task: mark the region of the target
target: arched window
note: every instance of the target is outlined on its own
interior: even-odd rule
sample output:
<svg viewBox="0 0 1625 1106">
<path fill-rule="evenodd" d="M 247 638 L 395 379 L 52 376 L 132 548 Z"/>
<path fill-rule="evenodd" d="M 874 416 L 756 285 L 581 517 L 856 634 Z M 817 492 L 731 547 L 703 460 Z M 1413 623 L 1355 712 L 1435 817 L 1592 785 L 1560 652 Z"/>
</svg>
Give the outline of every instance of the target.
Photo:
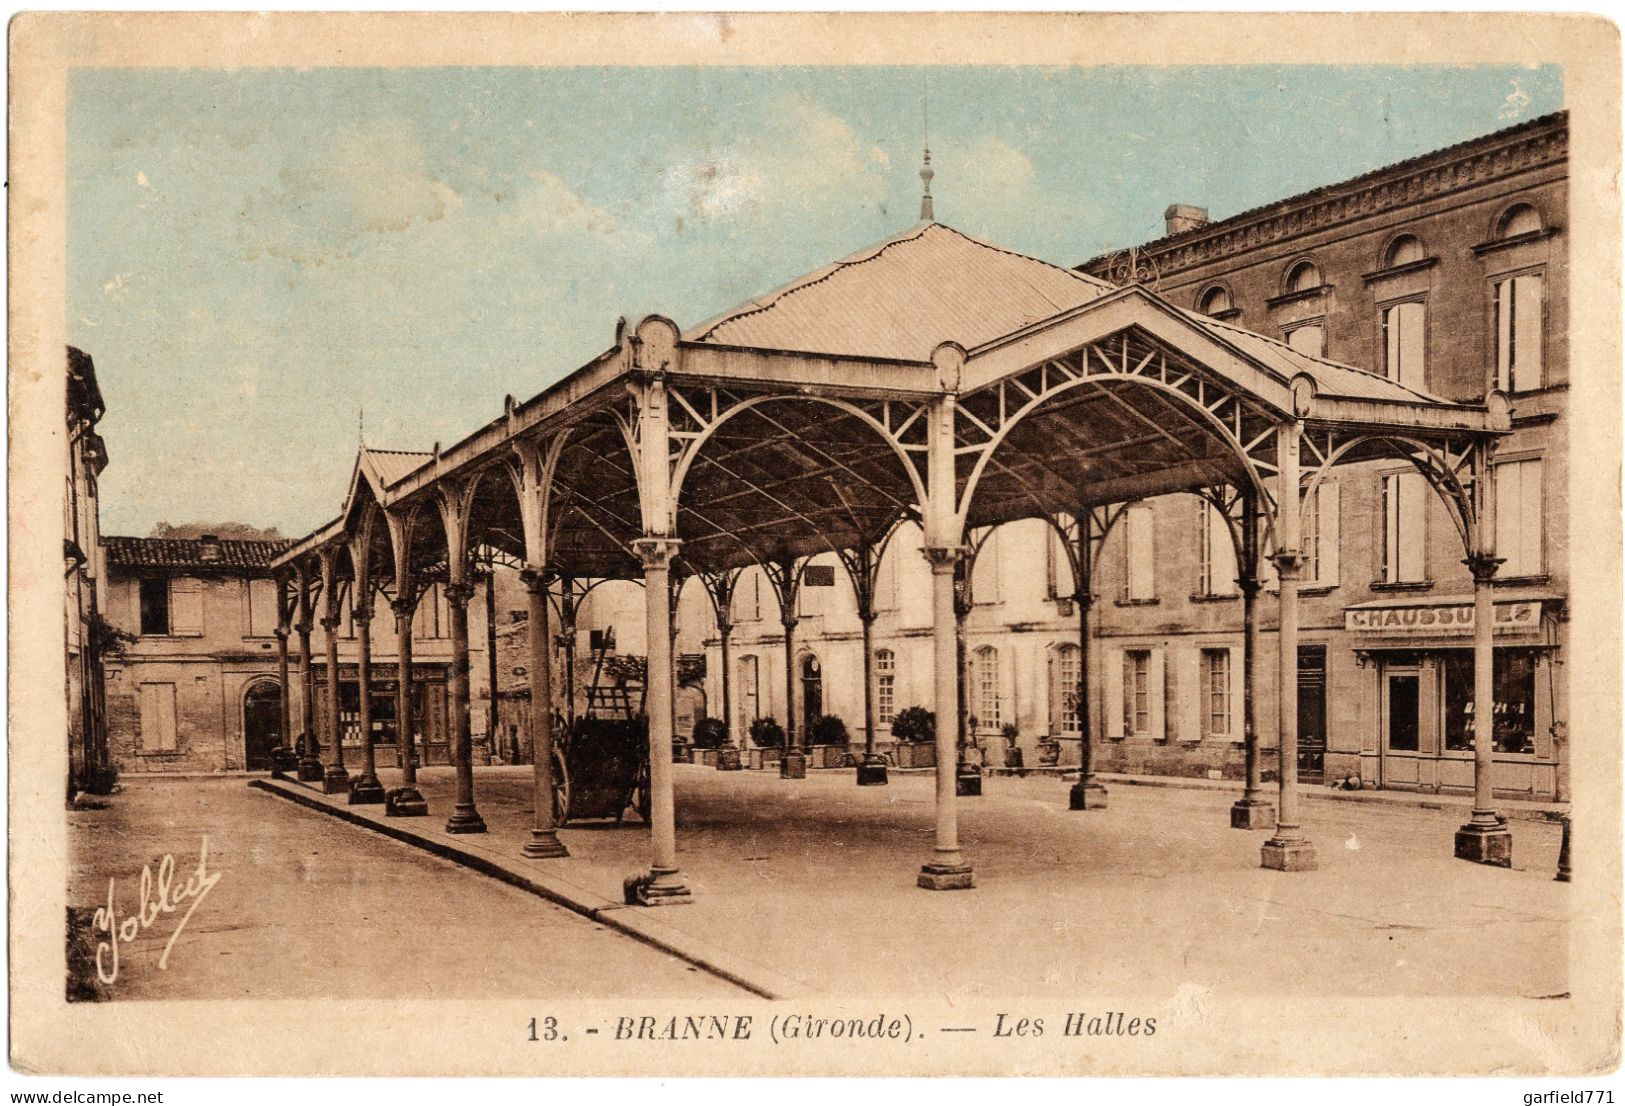
<svg viewBox="0 0 1625 1106">
<path fill-rule="evenodd" d="M 1050 689 L 1050 733 L 1076 736 L 1081 733 L 1079 713 L 1080 649 L 1076 644 L 1064 643 L 1051 650 L 1050 663 L 1051 672 Z"/>
<path fill-rule="evenodd" d="M 1305 292 L 1320 288 L 1323 282 L 1319 269 L 1313 262 L 1306 260 L 1297 263 L 1289 271 L 1286 283 L 1286 292 L 1291 293 Z"/>
<path fill-rule="evenodd" d="M 874 654 L 873 665 L 876 680 L 875 697 L 877 724 L 888 725 L 895 719 L 896 708 L 896 658 L 894 652 L 888 649 L 881 649 Z"/>
<path fill-rule="evenodd" d="M 1516 204 L 1503 213 L 1500 219 L 1497 237 L 1503 239 L 1514 238 L 1522 235 L 1537 232 L 1543 228 L 1539 212 L 1530 204 Z"/>
<path fill-rule="evenodd" d="M 1000 710 L 998 661 L 998 650 L 991 646 L 985 645 L 975 650 L 972 659 L 972 682 L 975 710 L 981 729 L 998 731 L 1002 724 Z"/>
<path fill-rule="evenodd" d="M 1425 248 L 1419 238 L 1410 234 L 1402 234 L 1395 238 L 1388 249 L 1384 264 L 1388 267 L 1396 267 L 1422 261 L 1426 256 Z"/>
<path fill-rule="evenodd" d="M 1230 291 L 1222 285 L 1214 285 L 1206 290 L 1199 299 L 1199 310 L 1203 315 L 1214 316 L 1233 310 L 1234 304 Z"/>
</svg>

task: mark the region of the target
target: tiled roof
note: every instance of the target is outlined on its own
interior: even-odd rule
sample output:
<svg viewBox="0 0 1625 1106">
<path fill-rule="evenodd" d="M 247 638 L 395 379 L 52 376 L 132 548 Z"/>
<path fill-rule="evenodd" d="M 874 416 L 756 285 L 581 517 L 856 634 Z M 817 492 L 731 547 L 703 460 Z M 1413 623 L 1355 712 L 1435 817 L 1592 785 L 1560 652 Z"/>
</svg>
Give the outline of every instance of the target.
<svg viewBox="0 0 1625 1106">
<path fill-rule="evenodd" d="M 432 459 L 433 454 L 428 452 L 402 451 L 367 448 L 363 450 L 372 462 L 385 486 L 392 485 Z"/>
<path fill-rule="evenodd" d="M 204 559 L 204 542 L 200 539 L 165 539 L 111 536 L 103 536 L 102 543 L 110 566 L 117 568 L 176 568 L 210 570 L 231 569 L 268 569 L 277 555 L 292 544 L 288 540 L 267 541 L 223 539 L 219 541 L 220 552 L 218 559 Z"/>
<path fill-rule="evenodd" d="M 939 223 L 925 223 L 887 241 L 836 262 L 688 331 L 687 340 L 768 349 L 926 362 L 938 343 L 953 339 L 969 350 L 1099 297 L 1113 289 L 1107 282 L 987 244 Z"/>
</svg>

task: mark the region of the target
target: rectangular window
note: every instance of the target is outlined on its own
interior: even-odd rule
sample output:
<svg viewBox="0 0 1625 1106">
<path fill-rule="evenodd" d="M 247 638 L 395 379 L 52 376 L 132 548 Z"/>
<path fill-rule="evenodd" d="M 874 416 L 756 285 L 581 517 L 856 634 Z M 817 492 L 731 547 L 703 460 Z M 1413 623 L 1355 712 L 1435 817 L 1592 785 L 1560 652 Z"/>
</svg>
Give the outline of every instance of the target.
<svg viewBox="0 0 1625 1106">
<path fill-rule="evenodd" d="M 893 547 L 898 543 L 894 542 L 888 544 L 876 569 L 874 608 L 878 611 L 896 610 L 898 604 L 898 562 L 903 553 L 902 549 Z"/>
<path fill-rule="evenodd" d="M 1203 734 L 1214 736 L 1227 736 L 1230 732 L 1231 705 L 1230 670 L 1230 653 L 1228 649 L 1204 649 L 1201 656 L 1202 668 L 1202 701 L 1204 709 Z"/>
<path fill-rule="evenodd" d="M 1428 487 L 1421 473 L 1394 474 L 1383 477 L 1383 544 L 1382 583 L 1420 582 L 1425 580 L 1426 514 Z"/>
<path fill-rule="evenodd" d="M 176 706 L 176 686 L 171 683 L 147 683 L 140 686 L 139 700 L 140 720 L 140 746 L 143 752 L 175 752 L 177 747 Z"/>
<path fill-rule="evenodd" d="M 1509 278 L 1498 282 L 1494 285 L 1496 324 L 1496 386 L 1504 391 L 1513 392 L 1537 389 L 1543 386 L 1543 285 L 1541 275 L 1531 274 Z"/>
<path fill-rule="evenodd" d="M 1319 358 L 1324 356 L 1324 327 L 1319 322 L 1300 326 L 1290 331 L 1286 336 L 1288 345 L 1298 352 L 1313 357 Z"/>
<path fill-rule="evenodd" d="M 973 654 L 974 679 L 973 686 L 976 690 L 977 717 L 981 728 L 997 730 L 1001 724 L 1001 717 L 998 684 L 998 652 L 990 646 L 983 646 Z"/>
<path fill-rule="evenodd" d="M 1065 596 L 1070 597 L 1075 591 L 1071 562 L 1061 536 L 1051 527 L 1046 526 L 1046 557 L 1047 597 L 1053 599 Z"/>
<path fill-rule="evenodd" d="M 1202 499 L 1199 503 L 1199 524 L 1200 565 L 1199 594 L 1211 596 L 1226 596 L 1236 594 L 1238 573 L 1234 543 L 1228 522 L 1213 504 Z"/>
<path fill-rule="evenodd" d="M 1421 301 L 1410 301 L 1389 306 L 1382 310 L 1382 323 L 1385 354 L 1385 374 L 1388 378 L 1408 387 L 1425 391 L 1426 369 L 1426 307 Z"/>
<path fill-rule="evenodd" d="M 1124 717 L 1124 731 L 1127 736 L 1143 736 L 1150 732 L 1150 654 L 1148 650 L 1129 650 L 1124 653 L 1123 697 Z"/>
<path fill-rule="evenodd" d="M 1302 539 L 1305 558 L 1303 580 L 1307 586 L 1333 586 L 1339 582 L 1339 551 L 1340 501 L 1338 485 L 1330 480 L 1320 484 L 1312 495 L 1305 498 L 1302 519 Z"/>
<path fill-rule="evenodd" d="M 879 650 L 874 657 L 874 665 L 876 677 L 876 702 L 877 724 L 889 725 L 895 717 L 896 664 L 895 655 L 891 650 Z"/>
<path fill-rule="evenodd" d="M 1140 504 L 1127 508 L 1123 517 L 1125 532 L 1125 600 L 1141 601 L 1155 598 L 1155 578 L 1153 528 L 1154 516 L 1149 505 Z"/>
<path fill-rule="evenodd" d="M 732 600 L 733 618 L 734 622 L 757 621 L 761 619 L 760 606 L 761 574 L 759 569 L 748 569 L 736 579 Z"/>
<path fill-rule="evenodd" d="M 1533 576 L 1543 574 L 1543 527 L 1544 517 L 1542 488 L 1543 466 L 1539 459 L 1500 463 L 1494 467 L 1496 483 L 1495 520 L 1495 545 L 1497 555 L 1505 559 L 1499 573 L 1506 577 Z"/>
<path fill-rule="evenodd" d="M 139 583 L 140 620 L 141 634 L 147 636 L 167 636 L 170 632 L 170 604 L 169 581 L 165 579 L 141 579 Z"/>
<path fill-rule="evenodd" d="M 1534 754 L 1535 654 L 1533 650 L 1496 649 L 1494 653 L 1494 689 L 1493 718 L 1494 752 L 1505 754 Z M 1452 650 L 1444 655 L 1445 742 L 1447 751 L 1469 751 L 1474 749 L 1474 659 L 1471 650 Z"/>
<path fill-rule="evenodd" d="M 752 654 L 739 658 L 738 667 L 740 702 L 740 722 L 739 731 L 742 739 L 748 732 L 750 723 L 760 716 L 760 706 L 758 676 L 758 658 Z"/>
<path fill-rule="evenodd" d="M 278 624 L 278 583 L 273 579 L 249 579 L 248 584 L 248 636 L 264 637 L 272 635 Z"/>
<path fill-rule="evenodd" d="M 1076 736 L 1081 733 L 1079 710 L 1080 672 L 1080 651 L 1077 646 L 1068 644 L 1060 647 L 1054 653 L 1056 724 L 1058 733 Z"/>
<path fill-rule="evenodd" d="M 975 556 L 972 568 L 972 602 L 976 604 L 995 604 L 1001 600 L 1000 583 L 1000 534 L 995 532 L 986 536 Z"/>
</svg>

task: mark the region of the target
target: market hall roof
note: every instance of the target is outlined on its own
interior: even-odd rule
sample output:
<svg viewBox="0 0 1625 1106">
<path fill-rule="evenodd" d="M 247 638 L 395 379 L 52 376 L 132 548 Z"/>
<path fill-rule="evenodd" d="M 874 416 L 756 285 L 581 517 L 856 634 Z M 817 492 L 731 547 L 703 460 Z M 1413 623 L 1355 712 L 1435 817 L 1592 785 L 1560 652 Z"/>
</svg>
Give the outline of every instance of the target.
<svg viewBox="0 0 1625 1106">
<path fill-rule="evenodd" d="M 1279 342 L 1175 306 L 1139 285 L 1121 287 L 977 240 L 942 224 L 929 222 L 804 276 L 685 332 L 659 315 L 616 328 L 615 346 L 529 400 L 506 399 L 501 415 L 448 449 L 426 454 L 362 454 L 357 466 L 377 476 L 370 489 L 381 505 L 427 504 L 436 492 L 464 480 L 472 487 L 472 506 L 506 553 L 519 555 L 514 494 L 488 475 L 513 464 L 513 444 L 572 435 L 552 474 L 555 493 L 569 517 L 553 553 L 582 574 L 636 574 L 629 544 L 639 526 L 638 476 L 627 454 L 637 421 L 627 393 L 658 377 L 667 383 L 674 483 L 681 483 L 674 526 L 695 566 L 714 567 L 850 545 L 919 502 L 925 480 L 921 405 L 949 392 L 957 395 L 955 475 L 965 507 L 966 525 L 988 525 L 1040 509 L 1053 511 L 1251 479 L 1256 485 L 1273 454 L 1271 428 L 1299 419 L 1337 429 L 1391 428 L 1431 435 L 1499 433 L 1506 428 L 1506 405 L 1451 403 L 1358 368 L 1305 355 Z M 341 537 L 348 522 L 341 518 L 298 544 L 283 564 Z M 996 431 L 1007 415 L 1041 396 L 1054 398 L 1008 434 Z M 1256 457 L 1244 460 L 1225 441 L 1248 442 Z"/>
</svg>

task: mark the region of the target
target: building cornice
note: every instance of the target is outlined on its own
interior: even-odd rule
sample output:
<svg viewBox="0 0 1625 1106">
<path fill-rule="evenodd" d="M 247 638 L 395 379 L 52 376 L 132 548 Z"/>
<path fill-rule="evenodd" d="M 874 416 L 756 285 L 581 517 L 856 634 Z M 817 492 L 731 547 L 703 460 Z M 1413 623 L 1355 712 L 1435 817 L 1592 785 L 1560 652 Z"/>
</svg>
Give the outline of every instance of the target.
<svg viewBox="0 0 1625 1106">
<path fill-rule="evenodd" d="M 1514 128 L 1434 152 L 1166 238 L 1139 246 L 1140 252 L 1152 256 L 1163 276 L 1367 217 L 1379 215 L 1516 174 L 1567 162 L 1568 148 L 1567 114 L 1560 113 Z M 1090 273 L 1110 255 L 1102 255 L 1077 268 Z"/>
</svg>

